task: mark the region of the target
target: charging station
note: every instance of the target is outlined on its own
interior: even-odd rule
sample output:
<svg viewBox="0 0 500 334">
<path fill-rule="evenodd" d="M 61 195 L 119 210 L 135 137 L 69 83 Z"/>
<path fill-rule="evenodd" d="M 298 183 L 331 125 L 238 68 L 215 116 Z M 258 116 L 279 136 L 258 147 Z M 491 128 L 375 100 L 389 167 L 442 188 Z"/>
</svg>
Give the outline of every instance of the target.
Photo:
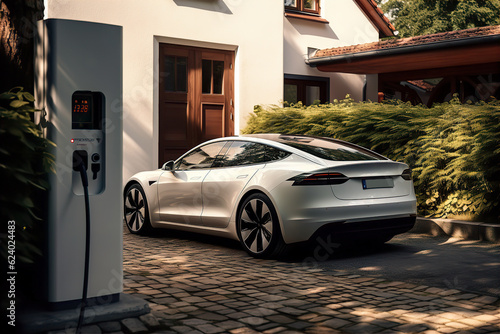
<svg viewBox="0 0 500 334">
<path fill-rule="evenodd" d="M 122 141 L 123 132 L 122 87 L 122 27 L 96 23 L 56 19 L 49 19 L 39 22 L 36 44 L 36 92 L 37 108 L 45 110 L 46 134 L 57 146 L 54 150 L 56 173 L 50 176 L 50 186 L 48 202 L 48 240 L 47 300 L 52 309 L 67 309 L 80 305 L 82 300 L 82 288 L 86 282 L 88 305 L 104 304 L 117 301 L 123 289 L 122 254 Z"/>
</svg>

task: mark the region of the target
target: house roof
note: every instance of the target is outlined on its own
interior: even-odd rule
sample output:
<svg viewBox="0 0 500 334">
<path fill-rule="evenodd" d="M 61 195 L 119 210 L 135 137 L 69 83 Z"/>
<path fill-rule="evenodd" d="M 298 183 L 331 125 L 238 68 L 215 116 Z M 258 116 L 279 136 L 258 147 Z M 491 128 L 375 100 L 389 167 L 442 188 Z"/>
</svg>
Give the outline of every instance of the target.
<svg viewBox="0 0 500 334">
<path fill-rule="evenodd" d="M 382 10 L 378 7 L 377 3 L 373 0 L 355 0 L 356 3 L 379 30 L 380 37 L 387 37 L 394 36 L 395 27 L 391 24 L 389 20 L 384 14 Z"/>
<path fill-rule="evenodd" d="M 314 56 L 306 61 L 309 65 L 314 66 L 323 71 L 365 74 L 418 70 L 424 69 L 500 62 L 500 26 L 483 27 L 400 39 L 392 39 L 363 44 L 318 50 Z"/>
</svg>

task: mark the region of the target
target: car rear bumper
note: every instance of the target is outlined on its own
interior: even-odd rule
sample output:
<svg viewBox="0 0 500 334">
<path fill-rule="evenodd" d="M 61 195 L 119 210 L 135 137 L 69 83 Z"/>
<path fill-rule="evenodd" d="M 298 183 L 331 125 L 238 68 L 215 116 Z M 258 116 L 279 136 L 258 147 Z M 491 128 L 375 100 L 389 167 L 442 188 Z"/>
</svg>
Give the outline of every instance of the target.
<svg viewBox="0 0 500 334">
<path fill-rule="evenodd" d="M 371 240 L 379 238 L 391 237 L 398 234 L 404 233 L 412 229 L 416 221 L 416 216 L 412 216 L 408 217 L 405 217 L 357 222 L 339 222 L 326 224 L 319 228 L 308 240 L 313 241 L 319 237 L 324 237 L 329 236 L 330 240 L 340 243 L 361 240 Z"/>
<path fill-rule="evenodd" d="M 282 231 L 283 239 L 287 244 L 306 241 L 319 231 L 323 231 L 328 230 L 334 234 L 338 235 L 338 239 L 356 239 L 358 233 L 360 239 L 365 238 L 371 234 L 392 234 L 394 235 L 405 232 L 412 228 L 416 219 L 416 200 L 411 195 L 406 198 L 393 199 L 392 203 L 385 200 L 358 201 L 363 203 L 348 203 L 352 205 L 299 209 L 293 210 L 289 209 L 281 216 L 282 220 Z M 283 213 L 282 209 L 279 213 Z"/>
</svg>

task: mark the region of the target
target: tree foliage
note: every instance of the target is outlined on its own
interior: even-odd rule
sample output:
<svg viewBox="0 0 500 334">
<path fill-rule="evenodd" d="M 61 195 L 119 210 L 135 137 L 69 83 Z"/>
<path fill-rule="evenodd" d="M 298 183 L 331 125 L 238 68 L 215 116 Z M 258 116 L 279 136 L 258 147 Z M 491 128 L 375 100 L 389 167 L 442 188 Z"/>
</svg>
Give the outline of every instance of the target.
<svg viewBox="0 0 500 334">
<path fill-rule="evenodd" d="M 500 0 L 440 0 L 436 1 L 420 0 L 378 0 L 380 6 L 384 12 L 388 14 L 400 37 L 409 37 L 436 33 L 450 31 L 500 24 Z"/>
<path fill-rule="evenodd" d="M 488 103 L 462 104 L 456 98 L 449 102 L 435 105 L 431 108 L 420 105 L 416 106 L 398 101 L 389 101 L 385 103 L 355 103 L 351 98 L 324 105 L 304 107 L 300 104 L 285 108 L 275 107 L 257 107 L 247 123 L 244 133 L 282 133 L 315 135 L 343 139 L 371 149 L 394 160 L 406 162 L 414 170 L 414 181 L 420 214 L 443 217 L 458 216 L 496 221 L 500 220 L 500 102 L 496 100 Z"/>
</svg>

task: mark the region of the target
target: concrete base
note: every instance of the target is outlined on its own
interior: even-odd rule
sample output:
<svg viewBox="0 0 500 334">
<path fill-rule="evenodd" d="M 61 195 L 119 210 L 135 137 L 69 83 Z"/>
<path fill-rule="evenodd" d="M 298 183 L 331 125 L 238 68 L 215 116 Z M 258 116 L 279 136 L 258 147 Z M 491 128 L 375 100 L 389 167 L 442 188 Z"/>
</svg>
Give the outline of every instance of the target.
<svg viewBox="0 0 500 334">
<path fill-rule="evenodd" d="M 415 233 L 423 233 L 438 236 L 451 236 L 468 240 L 478 240 L 487 241 L 495 243 L 500 243 L 500 225 L 475 222 L 462 221 L 450 219 L 436 219 L 422 218 L 418 217 L 415 226 L 410 232 Z"/>
<path fill-rule="evenodd" d="M 79 316 L 80 308 L 69 309 L 60 311 L 48 311 L 40 307 L 34 307 L 19 315 L 19 324 L 20 333 L 37 333 L 55 330 L 66 330 L 72 328 L 76 328 Z M 105 305 L 90 306 L 85 309 L 84 320 L 85 325 L 102 322 L 120 320 L 125 318 L 136 317 L 151 312 L 148 303 L 144 300 L 137 297 L 122 293 L 118 302 Z"/>
</svg>

